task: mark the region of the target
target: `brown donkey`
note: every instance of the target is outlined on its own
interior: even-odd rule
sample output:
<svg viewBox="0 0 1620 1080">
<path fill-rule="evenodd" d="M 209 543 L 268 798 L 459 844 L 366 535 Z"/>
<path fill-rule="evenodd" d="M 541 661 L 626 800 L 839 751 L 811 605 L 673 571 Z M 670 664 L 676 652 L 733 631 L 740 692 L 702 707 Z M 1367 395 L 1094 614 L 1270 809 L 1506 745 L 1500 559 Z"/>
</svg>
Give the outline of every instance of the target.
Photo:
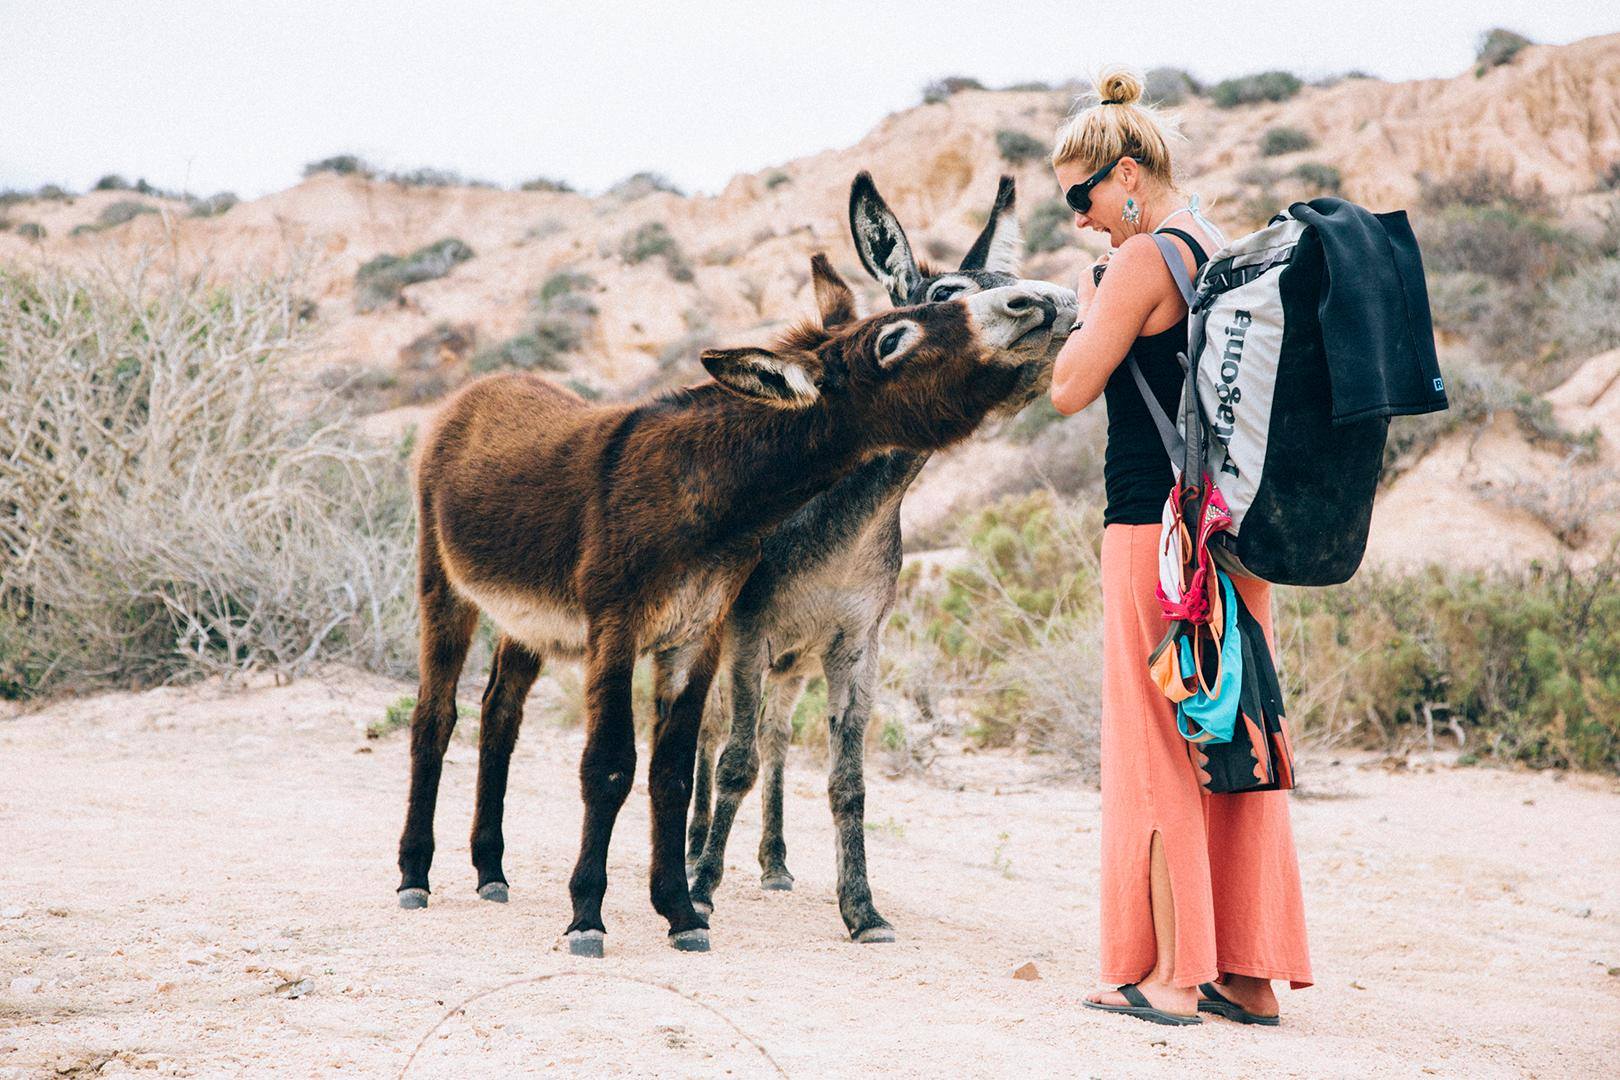
<svg viewBox="0 0 1620 1080">
<path fill-rule="evenodd" d="M 960 440 L 1044 364 L 1058 311 L 1042 290 L 1014 286 L 857 320 L 852 292 L 821 255 L 811 265 L 822 325 L 792 330 L 773 347 L 708 350 L 701 359 L 714 381 L 635 404 L 594 405 L 534 374 L 496 374 L 470 384 L 447 402 L 420 447 L 416 478 L 419 518 L 420 688 L 412 723 L 412 786 L 399 851 L 401 907 L 424 907 L 433 848 L 432 821 L 443 756 L 456 718 L 454 690 L 481 609 L 502 631 L 482 703 L 479 766 L 471 852 L 482 897 L 506 899 L 501 818 L 508 766 L 526 697 L 546 654 L 584 657 L 587 734 L 580 770 L 584 810 L 581 849 L 570 882 L 574 916 L 565 933 L 574 954 L 601 956 L 607 844 L 636 769 L 630 680 L 638 653 L 654 654 L 656 712 L 649 775 L 652 822 L 651 897 L 678 950 L 707 950 L 707 920 L 692 907 L 684 868 L 683 843 L 702 708 L 721 655 L 726 614 L 759 558 L 763 536 L 874 453 L 892 449 L 930 451 Z"/>
</svg>

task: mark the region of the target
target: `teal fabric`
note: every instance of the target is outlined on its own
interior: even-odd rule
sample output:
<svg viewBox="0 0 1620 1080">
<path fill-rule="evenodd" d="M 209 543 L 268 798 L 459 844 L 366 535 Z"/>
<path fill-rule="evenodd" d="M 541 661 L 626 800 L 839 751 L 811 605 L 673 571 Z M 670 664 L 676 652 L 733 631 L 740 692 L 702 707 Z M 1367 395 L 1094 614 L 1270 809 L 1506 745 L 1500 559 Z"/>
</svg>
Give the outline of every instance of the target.
<svg viewBox="0 0 1620 1080">
<path fill-rule="evenodd" d="M 1230 742 L 1234 732 L 1243 677 L 1242 639 L 1237 629 L 1237 597 L 1229 576 L 1216 568 L 1223 601 L 1223 631 L 1221 655 L 1221 678 L 1215 697 L 1207 696 L 1202 688 L 1192 697 L 1177 704 L 1177 728 L 1184 738 L 1197 743 Z"/>
</svg>

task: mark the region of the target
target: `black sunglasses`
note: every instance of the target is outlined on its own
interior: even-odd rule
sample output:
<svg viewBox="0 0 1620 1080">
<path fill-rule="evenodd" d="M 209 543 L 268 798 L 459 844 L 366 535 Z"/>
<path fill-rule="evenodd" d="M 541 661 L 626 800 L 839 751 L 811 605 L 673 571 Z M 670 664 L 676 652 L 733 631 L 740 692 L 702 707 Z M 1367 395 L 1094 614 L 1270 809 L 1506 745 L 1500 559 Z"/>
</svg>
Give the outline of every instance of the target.
<svg viewBox="0 0 1620 1080">
<path fill-rule="evenodd" d="M 1065 194 L 1065 200 L 1068 206 L 1077 213 L 1088 214 L 1091 207 L 1091 192 L 1094 187 L 1105 179 L 1113 169 L 1124 157 L 1122 156 L 1109 163 L 1093 174 L 1087 180 L 1069 187 Z"/>
</svg>

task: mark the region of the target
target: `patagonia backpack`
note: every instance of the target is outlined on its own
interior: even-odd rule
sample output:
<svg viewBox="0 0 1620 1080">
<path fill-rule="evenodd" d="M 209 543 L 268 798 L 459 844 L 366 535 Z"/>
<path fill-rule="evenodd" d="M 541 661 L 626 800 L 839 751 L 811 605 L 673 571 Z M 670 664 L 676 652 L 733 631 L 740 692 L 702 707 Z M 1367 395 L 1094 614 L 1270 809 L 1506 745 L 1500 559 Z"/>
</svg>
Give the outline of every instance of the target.
<svg viewBox="0 0 1620 1080">
<path fill-rule="evenodd" d="M 1420 254 L 1404 212 L 1374 214 L 1342 199 L 1324 198 L 1293 204 L 1265 227 L 1219 249 L 1190 280 L 1178 248 L 1161 233 L 1153 236 L 1189 307 L 1189 342 L 1182 360 L 1186 376 L 1177 419 L 1167 416 L 1132 361 L 1132 369 L 1178 477 L 1173 499 L 1179 520 L 1198 523 L 1212 487 L 1223 500 L 1231 524 L 1208 538 L 1214 561 L 1228 572 L 1281 584 L 1328 585 L 1348 581 L 1363 560 L 1390 416 L 1436 411 L 1448 407 L 1438 366 Z"/>
</svg>

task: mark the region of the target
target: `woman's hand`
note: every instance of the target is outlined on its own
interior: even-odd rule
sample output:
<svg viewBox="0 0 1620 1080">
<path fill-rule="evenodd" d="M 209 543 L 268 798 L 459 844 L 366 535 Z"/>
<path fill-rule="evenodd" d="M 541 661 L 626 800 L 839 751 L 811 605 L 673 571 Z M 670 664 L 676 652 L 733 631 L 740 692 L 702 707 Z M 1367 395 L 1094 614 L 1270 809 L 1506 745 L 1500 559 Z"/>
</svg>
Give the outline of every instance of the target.
<svg viewBox="0 0 1620 1080">
<path fill-rule="evenodd" d="M 1083 321 L 1088 311 L 1097 290 L 1098 267 L 1106 268 L 1113 251 L 1109 251 L 1082 269 L 1076 287 L 1078 314 L 1078 321 Z"/>
</svg>

